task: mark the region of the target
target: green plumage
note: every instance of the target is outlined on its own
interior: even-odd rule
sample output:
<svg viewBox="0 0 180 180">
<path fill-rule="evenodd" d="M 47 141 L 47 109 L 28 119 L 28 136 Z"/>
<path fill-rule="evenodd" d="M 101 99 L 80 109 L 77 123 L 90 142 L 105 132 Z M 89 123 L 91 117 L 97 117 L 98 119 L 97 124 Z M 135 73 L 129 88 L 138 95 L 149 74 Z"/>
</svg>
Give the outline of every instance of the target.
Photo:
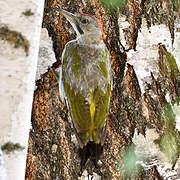
<svg viewBox="0 0 180 180">
<path fill-rule="evenodd" d="M 86 146 L 87 142 L 92 140 L 96 143 L 101 143 L 103 146 L 104 139 L 105 123 L 109 110 L 109 104 L 111 88 L 110 63 L 107 49 L 104 47 L 103 52 L 101 47 L 92 47 L 81 45 L 74 41 L 67 44 L 66 47 L 63 58 L 64 62 L 62 68 L 62 78 L 67 102 L 76 132 L 79 143 L 81 147 Z M 95 103 L 94 123 L 92 123 L 90 108 L 91 101 Z M 85 54 L 84 51 L 89 52 Z M 93 56 L 90 54 L 94 54 Z M 106 56 L 103 55 L 106 54 Z"/>
</svg>

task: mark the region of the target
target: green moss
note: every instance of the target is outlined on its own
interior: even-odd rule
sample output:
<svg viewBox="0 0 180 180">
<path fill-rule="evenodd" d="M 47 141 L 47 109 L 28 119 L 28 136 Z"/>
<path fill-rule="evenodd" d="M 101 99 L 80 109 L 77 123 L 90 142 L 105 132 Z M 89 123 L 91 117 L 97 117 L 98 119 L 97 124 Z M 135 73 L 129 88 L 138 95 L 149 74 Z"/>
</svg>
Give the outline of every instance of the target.
<svg viewBox="0 0 180 180">
<path fill-rule="evenodd" d="M 26 16 L 31 16 L 35 14 L 30 10 L 32 9 L 28 9 L 24 12 L 21 13 Z"/>
<path fill-rule="evenodd" d="M 177 97 L 176 99 L 172 101 L 172 105 L 173 105 L 177 104 L 179 107 L 180 103 L 180 97 Z"/>
<path fill-rule="evenodd" d="M 154 142 L 158 144 L 160 149 L 165 155 L 168 159 L 170 163 L 172 163 L 174 166 L 176 162 L 178 157 L 179 157 L 180 151 L 180 147 L 179 143 L 180 143 L 179 139 L 179 135 L 175 131 L 167 129 L 165 129 L 161 136 L 160 136 L 158 140 L 157 140 Z"/>
<path fill-rule="evenodd" d="M 143 158 L 142 157 L 138 157 L 135 152 L 135 148 L 134 144 L 130 144 L 132 145 L 127 146 L 124 154 L 122 158 L 122 165 L 123 179 L 136 179 L 135 177 L 142 171 L 142 167 L 140 167 L 137 163 L 137 161 L 143 160 Z"/>
<path fill-rule="evenodd" d="M 100 0 L 101 4 L 106 8 L 111 11 L 114 10 L 112 11 L 116 10 L 120 10 L 120 11 L 124 8 L 127 3 L 127 0 L 110 0 L 112 1 L 108 0 Z"/>
<path fill-rule="evenodd" d="M 177 11 L 180 16 L 180 0 L 172 0 L 174 11 L 175 9 L 176 13 Z"/>
<path fill-rule="evenodd" d="M 108 77 L 107 65 L 106 64 L 104 61 L 100 61 L 102 62 L 99 62 L 99 69 L 103 76 L 106 78 Z"/>
<path fill-rule="evenodd" d="M 179 133 L 176 129 L 176 116 L 174 112 L 173 111 L 172 105 L 167 103 L 166 105 L 165 103 L 163 110 L 162 109 L 161 121 L 160 121 L 163 131 L 159 138 L 156 140 L 155 141 L 159 146 L 161 152 L 163 152 L 168 159 L 170 163 L 172 163 L 174 166 L 180 154 L 180 146 Z"/>
<path fill-rule="evenodd" d="M 176 76 L 179 72 L 178 67 L 176 63 L 176 61 L 173 55 L 167 51 L 164 45 L 160 45 L 159 50 L 159 62 L 158 60 L 159 67 L 161 74 L 165 76 L 166 77 L 171 78 L 169 79 L 173 80 L 177 77 Z"/>
<path fill-rule="evenodd" d="M 169 129 L 170 130 L 174 130 L 176 125 L 176 117 L 173 111 L 172 106 L 173 105 L 166 103 L 168 104 L 165 104 L 162 110 L 162 115 L 161 113 L 160 122 L 161 126 Z"/>
<path fill-rule="evenodd" d="M 10 44 L 14 44 L 15 49 L 16 48 L 23 47 L 26 53 L 26 55 L 28 55 L 29 49 L 29 41 L 25 39 L 23 35 L 21 33 L 7 29 L 9 28 L 5 26 L 4 27 L 0 27 L 0 38 L 9 42 Z"/>
<path fill-rule="evenodd" d="M 176 123 L 176 117 L 173 111 L 171 104 L 166 104 L 164 108 L 164 112 L 166 120 L 166 127 L 169 129 L 173 129 L 171 130 L 175 129 Z"/>
<path fill-rule="evenodd" d="M 173 86 L 174 89 L 177 96 L 180 96 L 180 91 L 179 87 L 180 79 L 179 81 L 180 73 L 178 67 L 176 63 L 176 61 L 173 55 L 167 51 L 165 46 L 161 44 L 159 46 L 159 58 L 158 62 L 159 70 L 161 74 L 166 80 L 170 86 L 169 85 L 169 90 L 172 92 L 171 86 Z"/>
<path fill-rule="evenodd" d="M 4 152 L 8 153 L 18 150 L 22 150 L 25 148 L 23 147 L 18 143 L 15 143 L 15 144 L 11 142 L 8 142 L 6 143 L 5 144 L 1 146 L 2 151 L 6 151 Z"/>
</svg>

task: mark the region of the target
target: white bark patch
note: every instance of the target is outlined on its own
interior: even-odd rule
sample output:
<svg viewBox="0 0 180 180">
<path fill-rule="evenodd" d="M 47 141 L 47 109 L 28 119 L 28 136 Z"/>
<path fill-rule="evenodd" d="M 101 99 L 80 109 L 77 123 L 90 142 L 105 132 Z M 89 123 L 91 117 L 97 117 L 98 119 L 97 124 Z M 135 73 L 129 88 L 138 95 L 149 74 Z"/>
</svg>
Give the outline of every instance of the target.
<svg viewBox="0 0 180 180">
<path fill-rule="evenodd" d="M 3 180 L 7 180 L 7 175 L 6 170 L 4 165 L 4 161 L 2 156 L 2 152 L 0 148 L 0 179 Z"/>
<path fill-rule="evenodd" d="M 45 74 L 43 73 L 47 72 L 48 68 L 52 66 L 51 65 L 56 61 L 55 55 L 53 50 L 53 46 L 51 38 L 48 35 L 48 33 L 46 29 L 44 27 L 41 31 L 41 35 L 39 51 L 39 55 L 37 69 L 36 76 L 36 80 L 40 79 L 42 74 Z"/>
</svg>

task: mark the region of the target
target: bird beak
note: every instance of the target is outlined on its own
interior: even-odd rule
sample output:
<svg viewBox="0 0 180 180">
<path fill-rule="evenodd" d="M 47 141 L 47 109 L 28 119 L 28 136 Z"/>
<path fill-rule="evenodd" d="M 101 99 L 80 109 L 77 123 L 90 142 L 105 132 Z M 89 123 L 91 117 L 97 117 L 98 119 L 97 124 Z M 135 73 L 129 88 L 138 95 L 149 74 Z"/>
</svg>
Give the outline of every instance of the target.
<svg viewBox="0 0 180 180">
<path fill-rule="evenodd" d="M 73 27 L 76 32 L 77 35 L 82 35 L 84 33 L 82 29 L 80 27 L 80 25 L 79 25 L 77 16 L 60 8 L 56 8 L 56 10 L 60 12 L 60 13 L 66 17 L 66 18 L 70 23 Z"/>
<path fill-rule="evenodd" d="M 60 12 L 61 14 L 67 18 L 67 20 L 68 20 L 73 23 L 75 21 L 76 17 L 75 15 L 60 8 L 56 8 L 56 10 Z"/>
</svg>

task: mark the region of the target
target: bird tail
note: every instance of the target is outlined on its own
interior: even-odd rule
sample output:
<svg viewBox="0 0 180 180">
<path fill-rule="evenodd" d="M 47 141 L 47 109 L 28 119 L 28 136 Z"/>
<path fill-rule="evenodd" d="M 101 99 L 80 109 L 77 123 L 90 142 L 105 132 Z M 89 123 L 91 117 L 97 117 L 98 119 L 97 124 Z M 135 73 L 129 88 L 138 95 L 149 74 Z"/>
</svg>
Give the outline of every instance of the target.
<svg viewBox="0 0 180 180">
<path fill-rule="evenodd" d="M 96 134 L 97 138 L 96 136 L 97 141 L 96 142 L 92 141 L 96 144 L 100 144 L 102 147 L 104 144 L 104 143 L 106 135 L 107 125 L 107 121 L 105 121 L 105 123 L 103 127 L 102 128 L 98 128 L 96 131 Z M 73 123 L 74 128 L 73 128 L 75 132 L 76 138 L 78 142 L 81 149 L 82 149 L 86 146 L 88 142 L 92 142 L 90 141 L 89 141 L 87 137 L 87 133 L 85 132 L 78 132 Z"/>
</svg>

